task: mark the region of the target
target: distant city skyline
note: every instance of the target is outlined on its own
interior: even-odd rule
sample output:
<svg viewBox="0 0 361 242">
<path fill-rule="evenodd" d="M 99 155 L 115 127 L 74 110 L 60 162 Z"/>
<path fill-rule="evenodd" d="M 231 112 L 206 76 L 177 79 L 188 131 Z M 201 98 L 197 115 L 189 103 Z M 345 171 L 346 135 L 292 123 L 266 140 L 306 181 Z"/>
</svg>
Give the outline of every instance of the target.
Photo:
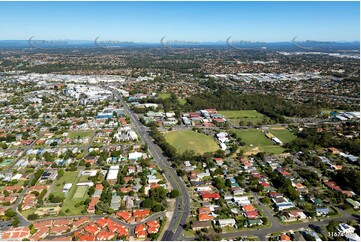
<svg viewBox="0 0 361 242">
<path fill-rule="evenodd" d="M 0 40 L 26 40 L 30 38 L 49 40 L 83 40 L 92 41 L 99 36 L 103 41 L 110 40 L 158 43 L 164 35 L 168 40 L 187 41 L 212 42 L 224 41 L 231 36 L 233 41 L 253 41 L 276 42 L 291 41 L 296 35 L 298 40 L 339 41 L 360 41 L 360 7 L 359 2 L 0 2 Z"/>
</svg>

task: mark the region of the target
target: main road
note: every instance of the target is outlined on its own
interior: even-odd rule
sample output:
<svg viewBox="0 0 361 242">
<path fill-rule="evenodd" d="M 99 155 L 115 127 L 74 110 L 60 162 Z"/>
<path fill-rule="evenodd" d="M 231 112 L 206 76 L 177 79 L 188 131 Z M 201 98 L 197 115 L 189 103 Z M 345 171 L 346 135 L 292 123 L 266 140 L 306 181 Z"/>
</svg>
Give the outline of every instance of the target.
<svg viewBox="0 0 361 242">
<path fill-rule="evenodd" d="M 169 162 L 163 153 L 159 146 L 154 143 L 153 140 L 148 133 L 144 125 L 141 124 L 137 116 L 133 113 L 117 91 L 110 89 L 113 93 L 115 99 L 120 101 L 123 106 L 124 110 L 131 120 L 143 141 L 143 142 L 147 144 L 150 152 L 155 162 L 164 172 L 165 177 L 170 184 L 175 189 L 179 191 L 179 195 L 176 199 L 175 206 L 172 217 L 166 230 L 162 238 L 165 241 L 180 240 L 183 238 L 182 234 L 183 228 L 189 215 L 190 207 L 189 197 L 186 186 L 182 179 L 178 177 L 175 170 L 171 167 Z"/>
</svg>

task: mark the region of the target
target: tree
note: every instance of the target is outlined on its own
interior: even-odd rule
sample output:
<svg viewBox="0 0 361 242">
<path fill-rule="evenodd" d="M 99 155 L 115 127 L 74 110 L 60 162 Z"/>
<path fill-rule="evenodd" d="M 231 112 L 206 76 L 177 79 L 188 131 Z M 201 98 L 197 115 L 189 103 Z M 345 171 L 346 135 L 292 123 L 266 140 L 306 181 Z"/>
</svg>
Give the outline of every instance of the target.
<svg viewBox="0 0 361 242">
<path fill-rule="evenodd" d="M 58 178 L 61 178 L 64 174 L 65 173 L 63 169 L 59 169 L 58 172 Z"/>
<path fill-rule="evenodd" d="M 19 219 L 17 217 L 12 223 L 13 228 L 14 227 L 18 227 L 18 226 L 20 223 Z"/>
<path fill-rule="evenodd" d="M 150 189 L 149 192 L 149 197 L 150 197 L 154 200 L 159 203 L 161 203 L 166 200 L 168 192 L 165 188 L 161 187 L 158 187 L 154 189 Z"/>
<path fill-rule="evenodd" d="M 179 191 L 177 190 L 172 190 L 170 193 L 170 198 L 175 198 L 179 196 Z"/>
<path fill-rule="evenodd" d="M 146 198 L 141 204 L 141 207 L 144 208 L 151 208 L 155 202 L 154 201 L 154 200 L 150 198 Z"/>
<path fill-rule="evenodd" d="M 93 195 L 95 191 L 95 187 L 93 186 L 91 186 L 88 191 L 88 195 L 91 196 Z"/>
<path fill-rule="evenodd" d="M 11 208 L 6 210 L 5 211 L 4 213 L 6 217 L 10 217 L 11 218 L 16 216 L 16 211 L 15 213 L 12 209 L 11 211 Z"/>
<path fill-rule="evenodd" d="M 159 212 L 163 210 L 163 206 L 162 208 L 161 204 L 157 204 L 153 206 L 152 206 L 151 210 L 154 212 Z"/>
<path fill-rule="evenodd" d="M 27 219 L 28 217 L 28 220 L 34 220 L 38 219 L 38 215 L 36 214 L 32 214 L 28 215 Z"/>
</svg>

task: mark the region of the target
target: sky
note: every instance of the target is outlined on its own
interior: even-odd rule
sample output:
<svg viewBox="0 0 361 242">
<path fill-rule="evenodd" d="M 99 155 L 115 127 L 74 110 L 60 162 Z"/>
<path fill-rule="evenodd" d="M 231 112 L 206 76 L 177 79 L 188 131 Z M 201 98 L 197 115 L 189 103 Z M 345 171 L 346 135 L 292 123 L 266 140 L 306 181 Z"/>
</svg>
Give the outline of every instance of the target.
<svg viewBox="0 0 361 242">
<path fill-rule="evenodd" d="M 26 40 L 33 36 L 37 39 L 48 40 L 93 40 L 100 35 L 100 40 L 109 40 L 143 42 L 159 42 L 164 35 L 169 40 L 196 41 L 224 41 L 231 36 L 233 41 L 263 41 L 267 42 L 290 41 L 296 36 L 298 40 L 341 41 L 360 41 L 360 7 L 359 2 L 0 2 L 0 40 Z"/>
</svg>

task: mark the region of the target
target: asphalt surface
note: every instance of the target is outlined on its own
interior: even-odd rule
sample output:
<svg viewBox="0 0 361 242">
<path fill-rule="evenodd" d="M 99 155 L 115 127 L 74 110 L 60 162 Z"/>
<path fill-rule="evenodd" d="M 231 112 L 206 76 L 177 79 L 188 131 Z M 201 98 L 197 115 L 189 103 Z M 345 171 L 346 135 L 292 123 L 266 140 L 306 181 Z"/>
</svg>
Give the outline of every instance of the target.
<svg viewBox="0 0 361 242">
<path fill-rule="evenodd" d="M 189 196 L 187 192 L 186 186 L 180 177 L 177 176 L 176 172 L 170 165 L 170 163 L 167 159 L 163 154 L 162 150 L 153 141 L 153 140 L 148 133 L 144 125 L 142 125 L 135 114 L 130 110 L 128 106 L 121 97 L 117 91 L 111 90 L 113 93 L 115 98 L 120 101 L 123 105 L 124 111 L 127 113 L 141 138 L 148 146 L 150 152 L 153 157 L 156 164 L 164 171 L 164 175 L 167 180 L 173 188 L 179 191 L 179 195 L 176 199 L 173 215 L 163 236 L 161 240 L 166 241 L 179 240 L 183 238 L 182 233 L 183 227 L 186 223 L 189 214 L 190 208 Z"/>
</svg>

